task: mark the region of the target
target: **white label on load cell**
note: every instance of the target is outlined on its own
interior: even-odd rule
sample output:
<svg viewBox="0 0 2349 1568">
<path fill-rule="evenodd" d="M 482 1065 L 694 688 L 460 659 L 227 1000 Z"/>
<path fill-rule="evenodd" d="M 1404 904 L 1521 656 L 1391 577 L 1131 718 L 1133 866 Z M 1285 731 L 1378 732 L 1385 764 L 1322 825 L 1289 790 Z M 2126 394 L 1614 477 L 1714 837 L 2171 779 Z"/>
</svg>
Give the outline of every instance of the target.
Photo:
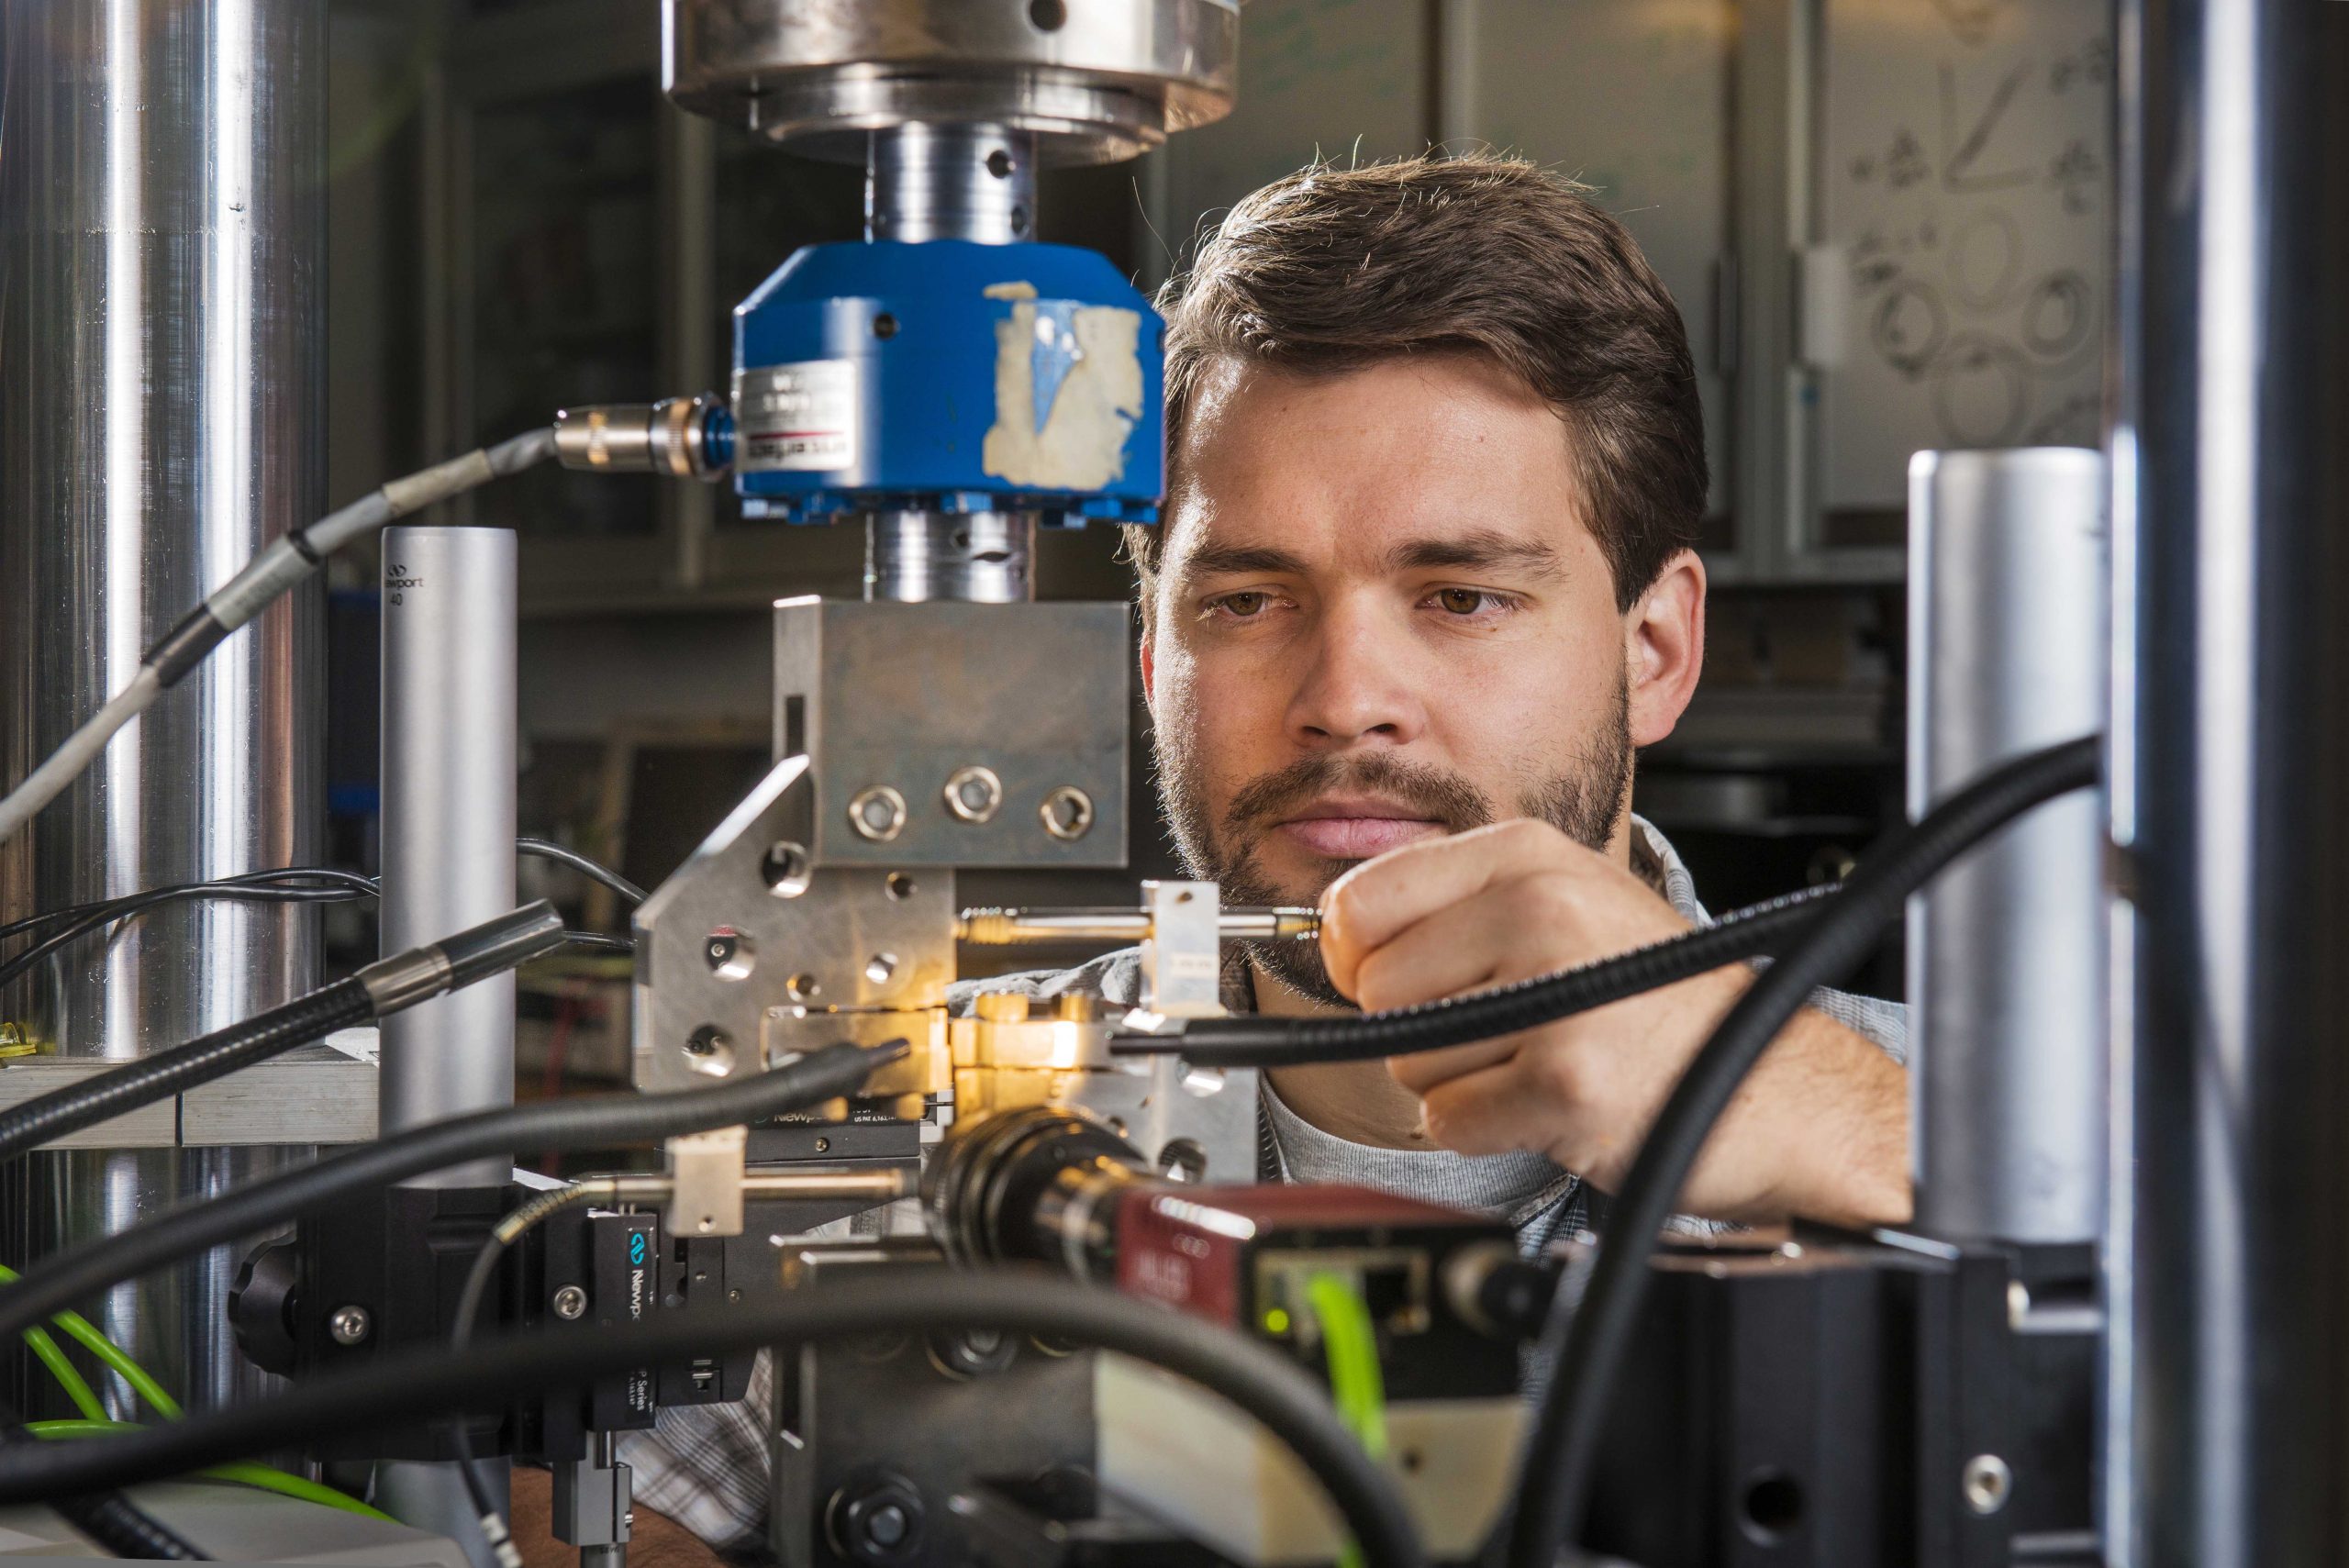
<svg viewBox="0 0 2349 1568">
<path fill-rule="evenodd" d="M 732 398 L 738 429 L 736 467 L 739 472 L 830 471 L 852 468 L 857 462 L 859 410 L 855 363 L 845 360 L 822 360 L 756 368 L 736 373 Z"/>
</svg>

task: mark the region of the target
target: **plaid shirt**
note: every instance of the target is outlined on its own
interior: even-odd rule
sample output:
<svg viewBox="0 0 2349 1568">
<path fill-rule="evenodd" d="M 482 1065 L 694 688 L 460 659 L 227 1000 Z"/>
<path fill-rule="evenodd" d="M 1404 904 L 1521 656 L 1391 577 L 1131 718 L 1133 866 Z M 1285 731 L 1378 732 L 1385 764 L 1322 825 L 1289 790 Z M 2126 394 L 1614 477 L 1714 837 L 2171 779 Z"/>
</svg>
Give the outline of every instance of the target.
<svg viewBox="0 0 2349 1568">
<path fill-rule="evenodd" d="M 1387 1150 L 1355 1144 L 1321 1131 L 1290 1111 L 1266 1082 L 1263 1089 L 1259 1177 L 1267 1180 L 1345 1183 L 1389 1190 L 1486 1212 L 1509 1221 L 1528 1254 L 1605 1222 L 1605 1196 L 1539 1153 L 1469 1157 L 1440 1150 Z M 674 1520 L 723 1551 L 756 1556 L 764 1553 L 769 1481 L 765 1415 L 771 1405 L 771 1357 L 760 1355 L 746 1400 L 733 1405 L 662 1409 L 652 1431 L 622 1434 L 618 1457 L 633 1468 L 635 1501 Z M 1140 956 L 1130 948 L 1071 970 L 997 978 L 984 983 L 988 990 L 1017 989 L 1045 997 L 1070 989 L 1097 992 L 1113 1006 L 1139 1002 Z M 1634 817 L 1633 865 L 1684 917 L 1699 924 L 1709 921 L 1687 867 L 1659 830 Z M 1811 1005 L 1905 1062 L 1908 1013 L 1899 1004 L 1820 990 Z M 1226 1003 L 1237 1012 L 1252 1009 L 1252 994 L 1243 967 L 1226 974 Z M 965 1006 L 979 983 L 963 983 L 951 994 L 955 1006 Z M 1709 1222 L 1687 1218 L 1675 1223 L 1694 1229 L 1720 1229 Z"/>
</svg>

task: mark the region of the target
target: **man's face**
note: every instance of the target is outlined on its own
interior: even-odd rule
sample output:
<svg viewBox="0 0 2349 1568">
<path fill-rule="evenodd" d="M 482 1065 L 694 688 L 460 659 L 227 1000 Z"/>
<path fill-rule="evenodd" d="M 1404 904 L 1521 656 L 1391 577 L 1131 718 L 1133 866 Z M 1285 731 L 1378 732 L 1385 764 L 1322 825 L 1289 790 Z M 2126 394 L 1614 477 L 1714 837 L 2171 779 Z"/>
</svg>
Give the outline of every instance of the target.
<svg viewBox="0 0 2349 1568">
<path fill-rule="evenodd" d="M 1143 654 L 1163 801 L 1186 862 L 1235 902 L 1309 904 L 1348 867 L 1401 844 L 1511 817 L 1543 817 L 1593 848 L 1612 849 L 1623 825 L 1634 734 L 1629 691 L 1639 614 L 1619 611 L 1609 565 L 1587 525 L 1561 419 L 1535 395 L 1486 361 L 1449 354 L 1388 361 L 1336 376 L 1305 377 L 1226 360 L 1206 374 L 1174 460 L 1175 481 Z M 1336 1002 L 1313 944 L 1286 943 L 1256 953 L 1259 962 L 1308 994 Z"/>
</svg>

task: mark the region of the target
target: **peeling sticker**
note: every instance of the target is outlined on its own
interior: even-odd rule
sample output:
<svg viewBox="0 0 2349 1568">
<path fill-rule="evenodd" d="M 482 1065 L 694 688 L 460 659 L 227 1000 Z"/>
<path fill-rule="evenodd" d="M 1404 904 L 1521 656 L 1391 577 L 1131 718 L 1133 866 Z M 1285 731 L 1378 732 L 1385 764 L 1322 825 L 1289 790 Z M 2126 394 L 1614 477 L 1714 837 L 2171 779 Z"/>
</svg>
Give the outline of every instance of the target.
<svg viewBox="0 0 2349 1568">
<path fill-rule="evenodd" d="M 1036 300 L 1039 296 L 1037 289 L 1030 282 L 1014 281 L 987 285 L 983 291 L 985 297 L 1002 300 Z"/>
<path fill-rule="evenodd" d="M 1134 310 L 1053 302 L 1039 309 L 1030 284 L 996 284 L 985 291 L 993 297 L 1019 298 L 1008 317 L 996 324 L 996 421 L 984 438 L 982 471 L 1012 484 L 1051 489 L 1098 490 L 1123 476 L 1125 441 L 1141 412 L 1143 379 L 1139 349 L 1141 316 Z M 1024 296 L 997 292 L 1025 289 Z"/>
</svg>

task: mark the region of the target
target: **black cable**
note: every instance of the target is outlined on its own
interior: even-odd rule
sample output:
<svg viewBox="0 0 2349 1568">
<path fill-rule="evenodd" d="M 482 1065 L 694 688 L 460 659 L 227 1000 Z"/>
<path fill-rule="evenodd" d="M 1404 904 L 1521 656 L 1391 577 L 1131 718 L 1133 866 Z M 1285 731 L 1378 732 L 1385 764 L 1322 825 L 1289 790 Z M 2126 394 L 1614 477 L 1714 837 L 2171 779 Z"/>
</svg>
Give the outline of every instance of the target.
<svg viewBox="0 0 2349 1568">
<path fill-rule="evenodd" d="M 458 1357 L 438 1346 L 384 1360 L 356 1373 L 311 1380 L 286 1396 L 137 1432 L 0 1455 L 0 1503 L 49 1495 L 61 1487 L 114 1485 L 184 1473 L 216 1461 L 372 1424 L 432 1415 L 571 1384 L 620 1368 L 728 1353 L 751 1347 L 956 1329 L 987 1329 L 1087 1343 L 1144 1360 L 1199 1384 L 1254 1418 L 1290 1450 L 1323 1487 L 1373 1568 L 1419 1568 L 1425 1562 L 1410 1516 L 1389 1482 L 1331 1409 L 1326 1392 L 1290 1359 L 1252 1340 L 1184 1313 L 1035 1271 L 952 1271 L 910 1265 L 795 1289 L 772 1302 L 664 1313 L 587 1333 L 558 1331 L 492 1340 Z"/>
<path fill-rule="evenodd" d="M 0 964 L 0 987 L 15 980 L 47 956 L 111 922 L 175 901 L 206 899 L 280 903 L 338 902 L 379 895 L 376 880 L 351 872 L 327 867 L 286 867 L 194 883 L 174 884 L 39 913 L 0 926 L 0 942 L 50 926 L 70 922 L 72 929 L 56 930 Z M 525 837 L 516 840 L 517 852 L 561 863 L 607 887 L 632 905 L 642 902 L 646 892 L 615 871 L 562 846 L 542 839 Z M 618 951 L 632 951 L 632 943 L 623 937 L 580 942 Z M 322 883 L 322 886 L 298 885 L 306 882 Z"/>
<path fill-rule="evenodd" d="M 69 1523 L 118 1558 L 150 1561 L 208 1561 L 210 1556 L 171 1528 L 114 1492 L 95 1492 L 46 1500 L 50 1507 Z"/>
<path fill-rule="evenodd" d="M 72 921 L 48 934 L 0 965 L 0 988 L 7 985 L 53 952 L 114 921 L 165 904 L 191 898 L 212 898 L 270 903 L 326 903 L 374 895 L 374 884 L 351 873 L 307 868 L 285 868 L 201 884 L 181 884 L 136 894 L 79 908 Z M 359 885 L 308 887 L 279 884 L 287 879 L 295 878 L 349 878 Z M 30 917 L 31 922 L 51 919 L 70 912 L 61 911 Z M 17 929 L 29 922 L 17 922 Z"/>
<path fill-rule="evenodd" d="M 631 906 L 640 904 L 647 895 L 645 891 L 615 871 L 560 844 L 542 839 L 525 837 L 517 840 L 517 851 L 569 867 L 617 894 Z"/>
<path fill-rule="evenodd" d="M 599 951 L 632 953 L 637 950 L 634 937 L 590 931 L 573 930 L 567 933 L 566 941 L 572 945 Z"/>
<path fill-rule="evenodd" d="M 269 884 L 296 879 L 315 879 L 347 889 L 349 897 L 373 896 L 379 891 L 373 879 L 339 869 L 290 867 L 247 873 L 239 876 L 173 885 L 66 906 L 29 916 L 0 927 L 0 942 L 48 925 L 114 909 L 127 903 L 154 897 L 161 901 L 217 896 L 237 897 L 227 889 Z"/>
<path fill-rule="evenodd" d="M 374 1017 L 373 1006 L 365 984 L 352 976 L 175 1048 L 158 1052 L 23 1102 L 0 1112 L 0 1161 L 217 1078 Z"/>
<path fill-rule="evenodd" d="M 541 1193 L 506 1216 L 491 1231 L 470 1268 L 452 1316 L 449 1347 L 451 1355 L 461 1355 L 470 1343 L 486 1292 L 509 1248 L 538 1223 L 566 1207 L 586 1201 L 592 1194 L 588 1187 L 573 1186 Z M 473 1450 L 467 1420 L 462 1416 L 451 1423 L 451 1439 L 462 1481 L 487 1542 L 504 1568 L 521 1568 L 522 1558 L 512 1543 L 510 1528 L 494 1496 L 488 1477 Z"/>
<path fill-rule="evenodd" d="M 34 1097 L 0 1113 L 0 1160 L 228 1074 L 323 1037 L 336 1029 L 397 1011 L 514 966 L 563 941 L 568 935 L 550 903 L 542 901 L 391 956 L 363 968 L 357 973 L 171 1050 L 156 1052 Z"/>
<path fill-rule="evenodd" d="M 1655 1241 L 1713 1127 L 1773 1039 L 1819 986 L 1831 984 L 1867 957 L 1885 925 L 1901 915 L 1906 899 L 1954 860 L 2023 813 L 2046 801 L 2098 782 L 2101 743 L 2088 737 L 2032 753 L 1992 770 L 1946 799 L 1917 824 L 1885 836 L 1810 928 L 1739 999 L 1686 1069 L 1651 1129 L 1613 1203 L 1586 1291 L 1570 1306 L 1562 1291 L 1544 1329 L 1541 1351 L 1555 1370 L 1539 1405 L 1524 1453 L 1504 1562 L 1511 1568 L 1553 1568 L 1562 1546 L 1579 1535 L 1609 1401 L 1638 1322 Z"/>
<path fill-rule="evenodd" d="M 596 1150 L 761 1120 L 807 1104 L 856 1094 L 872 1071 L 907 1054 L 904 1040 L 866 1048 L 838 1044 L 816 1051 L 785 1066 L 709 1088 L 655 1095 L 627 1093 L 572 1097 L 457 1118 L 347 1149 L 296 1169 L 170 1210 L 112 1235 L 94 1239 L 28 1266 L 16 1283 L 0 1287 L 0 1343 L 10 1342 L 27 1328 L 120 1282 L 301 1217 L 348 1193 L 395 1182 L 467 1161 L 527 1150 L 557 1151 Z"/>
<path fill-rule="evenodd" d="M 1793 893 L 1726 914 L 1711 925 L 1608 959 L 1464 996 L 1344 1018 L 1297 1018 L 1250 1016 L 1188 1020 L 1178 1033 L 1114 1035 L 1109 1047 L 1114 1055 L 1177 1054 L 1197 1066 L 1261 1067 L 1382 1059 L 1506 1036 L 1604 1006 L 1782 948 L 1813 919 L 1838 887 L 1830 885 Z"/>
</svg>

